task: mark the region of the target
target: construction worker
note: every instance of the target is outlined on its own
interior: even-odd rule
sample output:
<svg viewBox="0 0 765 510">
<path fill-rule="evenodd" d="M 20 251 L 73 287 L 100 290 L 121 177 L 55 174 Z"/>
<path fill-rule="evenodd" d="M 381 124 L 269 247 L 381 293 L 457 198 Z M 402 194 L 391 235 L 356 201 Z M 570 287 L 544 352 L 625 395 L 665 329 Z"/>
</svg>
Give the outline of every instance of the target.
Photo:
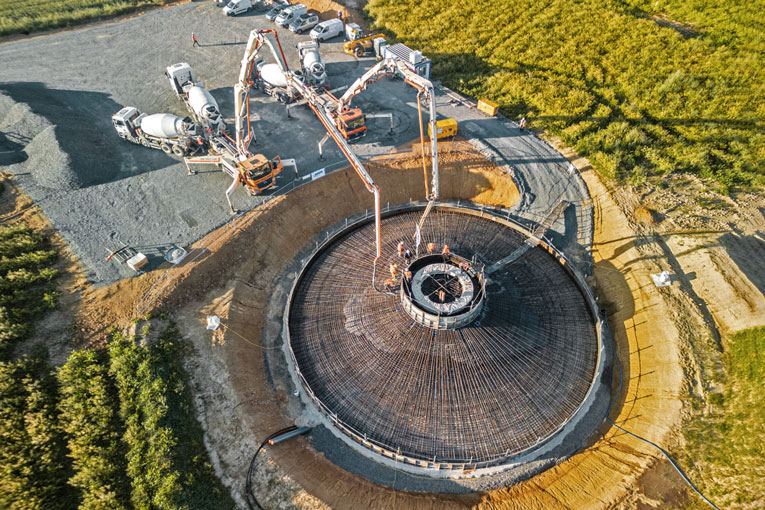
<svg viewBox="0 0 765 510">
<path fill-rule="evenodd" d="M 411 271 L 407 270 L 406 270 L 404 274 L 405 277 L 407 281 L 411 281 L 412 277 L 413 276 Z"/>
<path fill-rule="evenodd" d="M 391 263 L 389 268 L 391 276 L 394 278 L 398 277 L 397 276 L 397 271 L 398 269 L 397 264 L 393 263 Z"/>
<path fill-rule="evenodd" d="M 449 244 L 445 244 L 442 250 L 441 254 L 446 257 L 450 256 L 450 251 L 448 245 Z"/>
<path fill-rule="evenodd" d="M 405 261 L 408 266 L 413 255 L 409 249 L 407 249 L 404 254 Z"/>
<path fill-rule="evenodd" d="M 391 291 L 394 287 L 395 284 L 393 279 L 392 278 L 390 279 L 386 279 L 384 282 L 384 286 L 386 290 Z"/>
<path fill-rule="evenodd" d="M 520 120 L 519 125 L 519 127 L 522 132 L 525 129 L 526 123 L 527 122 L 525 116 Z"/>
<path fill-rule="evenodd" d="M 193 43 L 192 46 L 192 48 L 199 47 L 201 46 L 194 32 L 191 35 Z"/>
<path fill-rule="evenodd" d="M 465 261 L 463 261 L 459 266 L 463 271 L 468 272 L 470 268 L 470 266 L 469 262 Z"/>
<path fill-rule="evenodd" d="M 399 241 L 398 245 L 397 246 L 397 252 L 399 257 L 402 257 L 404 254 L 404 245 L 403 241 Z"/>
<path fill-rule="evenodd" d="M 430 242 L 428 243 L 427 244 L 427 252 L 428 254 L 432 254 L 434 251 L 436 247 L 435 243 L 431 242 Z"/>
<path fill-rule="evenodd" d="M 443 289 L 438 291 L 438 296 L 441 303 L 445 302 L 446 296 L 446 294 L 444 290 Z"/>
</svg>

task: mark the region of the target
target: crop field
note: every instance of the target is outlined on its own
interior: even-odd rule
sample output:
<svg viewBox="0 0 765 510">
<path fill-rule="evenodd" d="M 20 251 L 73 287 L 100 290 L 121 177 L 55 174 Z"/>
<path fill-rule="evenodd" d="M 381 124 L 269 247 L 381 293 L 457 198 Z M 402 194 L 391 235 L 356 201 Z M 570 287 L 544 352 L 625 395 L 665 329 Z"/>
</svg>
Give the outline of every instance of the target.
<svg viewBox="0 0 765 510">
<path fill-rule="evenodd" d="M 377 28 L 433 58 L 433 78 L 462 93 L 475 98 L 486 97 L 499 103 L 503 113 L 516 121 L 525 115 L 532 127 L 546 130 L 588 157 L 603 177 L 618 182 L 666 184 L 669 173 L 688 172 L 710 180 L 715 190 L 726 193 L 738 188 L 748 189 L 765 187 L 765 68 L 761 63 L 765 47 L 765 6 L 761 0 L 751 3 L 692 0 L 563 1 L 535 2 L 528 0 L 472 0 L 468 2 L 444 2 L 436 0 L 369 0 L 367 10 Z"/>
<path fill-rule="evenodd" d="M 765 472 L 765 428 L 761 417 L 765 414 L 765 398 L 761 390 L 765 382 L 765 326 L 740 332 L 732 336 L 726 359 L 726 368 L 728 372 L 726 390 L 722 393 L 714 394 L 709 407 L 702 418 L 691 422 L 684 432 L 688 443 L 687 465 L 692 465 L 697 472 L 692 474 L 703 482 L 711 498 L 723 508 L 761 508 L 765 505 L 761 485 Z M 697 503 L 692 508 L 705 508 L 704 503 Z M 714 476 L 703 477 L 703 473 L 715 473 Z"/>
<path fill-rule="evenodd" d="M 36 349 L 32 356 L 0 363 L 0 457 L 0 507 L 16 509 L 111 509 L 146 508 L 176 510 L 198 508 L 230 509 L 235 506 L 228 493 L 216 478 L 204 448 L 201 429 L 194 417 L 187 377 L 180 363 L 183 341 L 171 325 L 149 346 L 143 336 L 137 339 L 115 332 L 107 349 L 85 349 L 73 352 L 61 368 L 51 368 L 44 348 Z M 147 323 L 141 333 L 147 335 L 150 328 Z"/>
<path fill-rule="evenodd" d="M 46 311 L 55 307 L 56 293 L 51 282 L 57 275 L 58 271 L 52 266 L 57 257 L 57 253 L 51 249 L 48 240 L 40 234 L 22 226 L 0 227 L 0 360 L 7 359 L 16 343 L 29 335 L 35 320 Z"/>
<path fill-rule="evenodd" d="M 118 15 L 134 11 L 141 7 L 149 5 L 160 5 L 168 3 L 173 0 L 0 0 L 0 36 L 21 33 L 27 33 L 77 25 L 89 20 Z"/>
</svg>

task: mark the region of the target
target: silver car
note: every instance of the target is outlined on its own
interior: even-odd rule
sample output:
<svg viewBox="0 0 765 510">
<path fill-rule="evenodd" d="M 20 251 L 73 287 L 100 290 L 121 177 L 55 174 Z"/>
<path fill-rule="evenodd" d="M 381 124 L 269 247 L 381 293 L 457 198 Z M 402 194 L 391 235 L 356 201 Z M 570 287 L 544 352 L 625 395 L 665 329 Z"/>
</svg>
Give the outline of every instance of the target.
<svg viewBox="0 0 765 510">
<path fill-rule="evenodd" d="M 299 34 L 311 29 L 318 24 L 319 20 L 317 14 L 307 13 L 300 16 L 289 25 L 289 30 Z"/>
</svg>

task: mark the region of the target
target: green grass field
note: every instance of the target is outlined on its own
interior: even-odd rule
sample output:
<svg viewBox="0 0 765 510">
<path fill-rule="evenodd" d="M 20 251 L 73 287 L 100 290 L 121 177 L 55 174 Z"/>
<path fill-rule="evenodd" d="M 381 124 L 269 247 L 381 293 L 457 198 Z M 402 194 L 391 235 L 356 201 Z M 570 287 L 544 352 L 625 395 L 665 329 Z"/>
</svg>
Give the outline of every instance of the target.
<svg viewBox="0 0 765 510">
<path fill-rule="evenodd" d="M 77 25 L 92 20 L 131 12 L 148 5 L 160 5 L 168 3 L 174 0 L 0 0 L 0 36 L 21 33 L 27 33 Z"/>
<path fill-rule="evenodd" d="M 686 171 L 708 179 L 715 189 L 725 194 L 736 188 L 760 188 L 765 186 L 765 49 L 765 1 L 739 3 L 716 0 L 593 0 L 589 1 L 473 0 L 466 2 L 445 2 L 438 0 L 369 0 L 367 9 L 374 25 L 397 40 L 420 50 L 433 60 L 432 78 L 472 98 L 486 97 L 499 103 L 504 114 L 515 120 L 527 115 L 530 125 L 558 136 L 589 159 L 604 178 L 620 182 L 664 181 L 667 174 Z"/>
<path fill-rule="evenodd" d="M 727 381 L 723 393 L 711 394 L 710 403 L 702 417 L 691 422 L 684 429 L 687 447 L 683 464 L 690 467 L 689 473 L 703 488 L 707 496 L 721 508 L 734 509 L 765 508 L 765 497 L 762 488 L 762 482 L 765 478 L 765 401 L 765 326 L 740 332 L 732 336 L 726 358 Z M 692 509 L 708 508 L 705 504 L 694 499 Z"/>
</svg>

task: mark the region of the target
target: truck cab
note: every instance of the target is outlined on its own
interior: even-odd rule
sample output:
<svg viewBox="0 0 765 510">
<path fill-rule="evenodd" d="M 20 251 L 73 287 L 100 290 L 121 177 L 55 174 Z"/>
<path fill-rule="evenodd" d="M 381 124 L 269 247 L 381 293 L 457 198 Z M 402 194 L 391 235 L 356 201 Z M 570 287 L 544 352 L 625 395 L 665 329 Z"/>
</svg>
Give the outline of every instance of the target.
<svg viewBox="0 0 765 510">
<path fill-rule="evenodd" d="M 265 190 L 275 186 L 276 178 L 283 168 L 281 160 L 278 155 L 271 161 L 261 154 L 256 154 L 245 160 L 239 162 L 237 165 L 242 182 L 251 195 L 256 195 Z"/>
<path fill-rule="evenodd" d="M 173 90 L 178 97 L 183 96 L 192 86 L 196 85 L 204 87 L 203 83 L 197 82 L 196 76 L 191 66 L 187 62 L 182 62 L 167 67 L 165 75 L 168 79 Z"/>
<path fill-rule="evenodd" d="M 251 0 L 231 0 L 223 9 L 223 13 L 229 16 L 233 16 L 247 12 L 254 7 L 253 6 Z"/>
<path fill-rule="evenodd" d="M 289 29 L 291 31 L 300 34 L 314 27 L 318 24 L 319 19 L 317 14 L 311 13 L 306 13 L 301 15 L 291 23 L 290 22 Z"/>
<path fill-rule="evenodd" d="M 367 129 L 365 124 L 366 118 L 359 108 L 353 108 L 340 113 L 337 117 L 337 128 L 346 140 L 355 140 L 365 135 Z"/>
<path fill-rule="evenodd" d="M 112 122 L 115 129 L 120 137 L 125 139 L 129 139 L 136 136 L 136 129 L 140 124 L 140 118 L 144 116 L 136 107 L 124 107 L 112 116 Z"/>
<path fill-rule="evenodd" d="M 307 13 L 307 9 L 305 5 L 301 4 L 295 4 L 281 11 L 275 20 L 276 24 L 284 28 L 285 28 L 296 19 L 303 14 Z"/>
</svg>

